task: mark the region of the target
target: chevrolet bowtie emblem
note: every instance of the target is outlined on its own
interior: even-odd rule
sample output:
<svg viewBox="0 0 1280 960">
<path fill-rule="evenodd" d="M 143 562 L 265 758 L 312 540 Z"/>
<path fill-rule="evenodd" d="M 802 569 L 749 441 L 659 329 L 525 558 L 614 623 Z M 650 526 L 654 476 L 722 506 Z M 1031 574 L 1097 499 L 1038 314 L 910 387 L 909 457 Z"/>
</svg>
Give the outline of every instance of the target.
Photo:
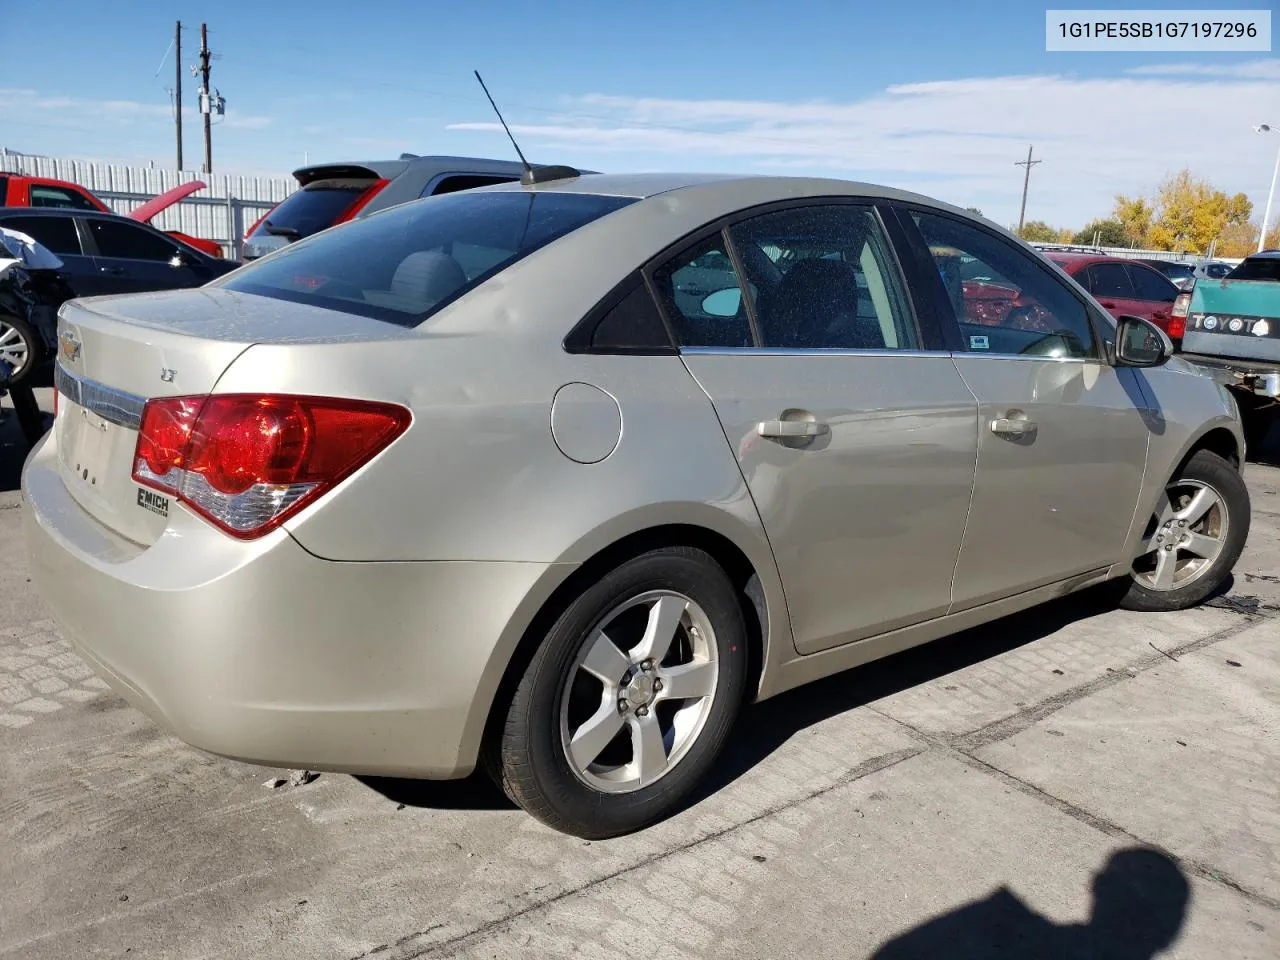
<svg viewBox="0 0 1280 960">
<path fill-rule="evenodd" d="M 82 344 L 70 331 L 63 333 L 60 337 L 60 351 L 62 358 L 68 362 L 74 361 L 80 356 Z"/>
</svg>

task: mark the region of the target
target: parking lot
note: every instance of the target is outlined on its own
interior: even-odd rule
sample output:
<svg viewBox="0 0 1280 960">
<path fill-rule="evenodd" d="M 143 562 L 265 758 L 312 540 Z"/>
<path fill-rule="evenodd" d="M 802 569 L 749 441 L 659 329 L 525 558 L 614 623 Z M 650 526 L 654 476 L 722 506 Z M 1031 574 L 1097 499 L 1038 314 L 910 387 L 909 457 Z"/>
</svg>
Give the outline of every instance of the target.
<svg viewBox="0 0 1280 960">
<path fill-rule="evenodd" d="M 1096 593 L 1069 598 L 796 691 L 746 711 L 726 756 L 695 803 L 674 819 L 624 839 L 590 843 L 552 832 L 514 808 L 481 777 L 451 784 L 322 775 L 304 784 L 265 785 L 283 772 L 231 762 L 187 748 L 109 692 L 67 646 L 28 583 L 22 539 L 17 425 L 11 414 L 0 430 L 0 957 L 78 957 L 635 957 L 905 957 L 1054 956 L 1275 958 L 1280 952 L 1280 472 L 1280 434 L 1246 472 L 1255 507 L 1250 541 L 1228 592 L 1198 609 L 1164 616 L 1117 611 Z"/>
</svg>

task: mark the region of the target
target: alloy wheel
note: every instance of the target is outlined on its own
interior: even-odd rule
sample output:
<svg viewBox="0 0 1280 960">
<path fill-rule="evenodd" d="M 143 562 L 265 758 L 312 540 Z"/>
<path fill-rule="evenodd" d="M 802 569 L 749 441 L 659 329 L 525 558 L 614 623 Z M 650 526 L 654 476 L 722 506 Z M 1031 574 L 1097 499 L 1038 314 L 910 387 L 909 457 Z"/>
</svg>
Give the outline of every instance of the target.
<svg viewBox="0 0 1280 960">
<path fill-rule="evenodd" d="M 707 720 L 718 687 L 719 667 L 714 632 L 706 612 L 692 598 L 670 590 L 647 591 L 610 609 L 589 632 L 576 658 L 561 696 L 560 719 L 561 744 L 571 771 L 588 786 L 606 793 L 627 793 L 652 785 L 673 769 L 697 740 Z"/>
<path fill-rule="evenodd" d="M 30 355 L 31 348 L 20 330 L 0 319 L 0 359 L 8 363 L 14 373 L 22 370 Z"/>
<path fill-rule="evenodd" d="M 1227 536 L 1230 518 L 1223 496 L 1210 485 L 1198 480 L 1182 479 L 1172 483 L 1165 489 L 1148 525 L 1141 552 L 1134 564 L 1134 578 L 1148 589 L 1162 592 L 1176 590 L 1196 580 L 1209 570 L 1223 549 Z"/>
</svg>

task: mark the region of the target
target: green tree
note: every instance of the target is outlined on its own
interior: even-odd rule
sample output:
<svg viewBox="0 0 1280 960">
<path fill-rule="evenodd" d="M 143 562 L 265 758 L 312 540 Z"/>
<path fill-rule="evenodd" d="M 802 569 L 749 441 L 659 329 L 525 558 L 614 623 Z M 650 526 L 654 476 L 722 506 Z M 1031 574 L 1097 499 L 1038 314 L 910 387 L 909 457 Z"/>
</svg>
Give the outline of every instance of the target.
<svg viewBox="0 0 1280 960">
<path fill-rule="evenodd" d="M 1130 245 L 1130 241 L 1124 225 L 1120 220 L 1113 218 L 1103 219 L 1099 218 L 1090 222 L 1074 235 L 1072 242 L 1079 244 L 1092 244 L 1097 236 L 1097 243 L 1102 246 L 1125 247 Z"/>
<path fill-rule="evenodd" d="M 975 206 L 968 206 L 963 209 L 969 212 L 973 213 L 978 216 L 984 216 L 984 215 L 981 209 Z"/>
<path fill-rule="evenodd" d="M 1039 220 L 1034 220 L 1025 223 L 1020 235 L 1024 240 L 1034 243 L 1046 243 L 1058 242 L 1060 231 Z"/>
</svg>

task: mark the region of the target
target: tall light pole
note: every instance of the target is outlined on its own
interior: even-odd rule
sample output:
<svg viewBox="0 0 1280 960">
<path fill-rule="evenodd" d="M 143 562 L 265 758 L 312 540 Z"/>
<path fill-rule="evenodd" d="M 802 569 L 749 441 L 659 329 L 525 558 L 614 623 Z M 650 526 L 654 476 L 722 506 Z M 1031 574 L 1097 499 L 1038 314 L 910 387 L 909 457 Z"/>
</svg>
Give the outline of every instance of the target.
<svg viewBox="0 0 1280 960">
<path fill-rule="evenodd" d="M 1261 252 L 1265 248 L 1265 244 L 1272 206 L 1276 188 L 1277 178 L 1280 174 L 1280 149 L 1278 149 L 1275 166 L 1262 222 L 1257 252 Z M 1272 132 L 1277 132 L 1273 126 L 1268 124 L 1261 124 L 1254 127 L 1255 133 L 1262 134 Z"/>
</svg>

